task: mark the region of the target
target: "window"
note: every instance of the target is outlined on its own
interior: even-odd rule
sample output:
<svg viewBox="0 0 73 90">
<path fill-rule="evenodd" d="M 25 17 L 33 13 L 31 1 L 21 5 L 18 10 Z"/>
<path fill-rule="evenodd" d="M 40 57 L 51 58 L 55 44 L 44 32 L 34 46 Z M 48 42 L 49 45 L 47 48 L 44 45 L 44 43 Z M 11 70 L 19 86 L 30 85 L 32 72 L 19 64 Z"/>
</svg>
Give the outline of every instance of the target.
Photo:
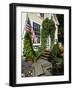
<svg viewBox="0 0 73 90">
<path fill-rule="evenodd" d="M 44 18 L 44 13 L 40 13 L 40 16 Z"/>
<path fill-rule="evenodd" d="M 34 22 L 33 23 L 33 29 L 35 36 L 34 40 L 33 41 L 34 44 L 36 44 L 40 43 L 40 25 Z M 36 40 L 35 41 L 35 39 L 36 39 Z"/>
</svg>

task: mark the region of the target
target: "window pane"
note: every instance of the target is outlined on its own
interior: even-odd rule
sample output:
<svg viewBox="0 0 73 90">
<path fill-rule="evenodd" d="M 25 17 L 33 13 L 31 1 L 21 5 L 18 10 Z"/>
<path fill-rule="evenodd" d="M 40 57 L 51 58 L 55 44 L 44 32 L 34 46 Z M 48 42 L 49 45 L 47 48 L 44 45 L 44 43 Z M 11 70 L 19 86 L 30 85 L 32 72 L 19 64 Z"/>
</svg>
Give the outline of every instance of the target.
<svg viewBox="0 0 73 90">
<path fill-rule="evenodd" d="M 44 13 L 40 13 L 40 16 L 44 18 Z"/>
<path fill-rule="evenodd" d="M 33 30 L 37 39 L 37 43 L 40 43 L 40 25 L 34 22 L 33 23 Z M 34 44 L 35 42 L 35 38 L 33 42 Z"/>
</svg>

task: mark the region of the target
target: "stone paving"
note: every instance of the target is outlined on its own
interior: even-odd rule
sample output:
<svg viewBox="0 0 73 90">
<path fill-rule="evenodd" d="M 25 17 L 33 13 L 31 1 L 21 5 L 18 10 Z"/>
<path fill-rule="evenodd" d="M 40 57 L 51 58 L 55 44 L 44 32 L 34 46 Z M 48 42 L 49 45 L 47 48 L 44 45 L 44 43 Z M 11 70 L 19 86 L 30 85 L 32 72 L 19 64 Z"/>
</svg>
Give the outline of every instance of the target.
<svg viewBox="0 0 73 90">
<path fill-rule="evenodd" d="M 37 76 L 42 75 L 47 76 L 48 74 L 48 76 L 51 75 L 52 75 L 51 72 L 52 64 L 50 62 L 46 61 L 43 59 L 39 59 L 36 63 L 32 63 L 34 64 L 32 65 L 34 69 L 33 72 L 33 76 Z"/>
<path fill-rule="evenodd" d="M 32 64 L 32 70 L 31 75 L 32 77 L 39 76 L 49 76 L 53 74 L 51 72 L 52 68 L 52 63 L 48 61 L 49 57 L 49 51 L 44 51 L 44 52 L 37 61 Z M 24 68 L 23 69 L 24 71 Z"/>
<path fill-rule="evenodd" d="M 45 50 L 44 52 L 37 61 L 36 63 L 33 63 L 33 68 L 34 68 L 33 72 L 33 76 L 37 76 L 42 75 L 47 76 L 48 74 L 48 76 L 52 75 L 51 71 L 52 67 L 52 63 L 48 61 L 50 53 L 50 52 Z"/>
</svg>

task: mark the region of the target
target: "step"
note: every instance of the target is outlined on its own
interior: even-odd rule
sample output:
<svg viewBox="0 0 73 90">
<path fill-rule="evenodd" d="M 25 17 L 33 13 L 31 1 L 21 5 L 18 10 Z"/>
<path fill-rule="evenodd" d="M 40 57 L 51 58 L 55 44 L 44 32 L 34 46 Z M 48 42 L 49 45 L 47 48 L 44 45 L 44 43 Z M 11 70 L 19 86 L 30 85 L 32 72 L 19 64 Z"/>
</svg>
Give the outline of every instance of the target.
<svg viewBox="0 0 73 90">
<path fill-rule="evenodd" d="M 43 50 L 49 52 L 51 51 L 48 50 Z"/>
<path fill-rule="evenodd" d="M 43 55 L 45 54 L 41 55 L 41 56 L 45 57 L 49 57 L 51 55 Z"/>
<path fill-rule="evenodd" d="M 50 51 L 46 50 L 43 52 L 49 52 L 50 54 Z"/>
<path fill-rule="evenodd" d="M 51 54 L 48 52 L 43 52 L 43 54 Z"/>
<path fill-rule="evenodd" d="M 50 52 L 44 51 L 44 53 L 49 53 L 50 55 Z"/>
<path fill-rule="evenodd" d="M 51 55 L 48 53 L 44 53 L 41 55 Z"/>
<path fill-rule="evenodd" d="M 48 58 L 44 57 L 40 57 L 41 59 L 48 60 Z"/>
</svg>

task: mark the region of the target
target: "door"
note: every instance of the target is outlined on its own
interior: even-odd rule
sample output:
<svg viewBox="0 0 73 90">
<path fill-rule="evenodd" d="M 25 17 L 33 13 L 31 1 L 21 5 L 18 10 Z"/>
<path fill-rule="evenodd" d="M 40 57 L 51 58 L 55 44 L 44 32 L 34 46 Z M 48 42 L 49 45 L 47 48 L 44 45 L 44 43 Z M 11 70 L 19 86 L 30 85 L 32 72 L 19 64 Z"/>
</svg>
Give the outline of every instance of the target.
<svg viewBox="0 0 73 90">
<path fill-rule="evenodd" d="M 50 50 L 51 43 L 50 34 L 47 38 L 46 49 L 46 50 Z"/>
</svg>

